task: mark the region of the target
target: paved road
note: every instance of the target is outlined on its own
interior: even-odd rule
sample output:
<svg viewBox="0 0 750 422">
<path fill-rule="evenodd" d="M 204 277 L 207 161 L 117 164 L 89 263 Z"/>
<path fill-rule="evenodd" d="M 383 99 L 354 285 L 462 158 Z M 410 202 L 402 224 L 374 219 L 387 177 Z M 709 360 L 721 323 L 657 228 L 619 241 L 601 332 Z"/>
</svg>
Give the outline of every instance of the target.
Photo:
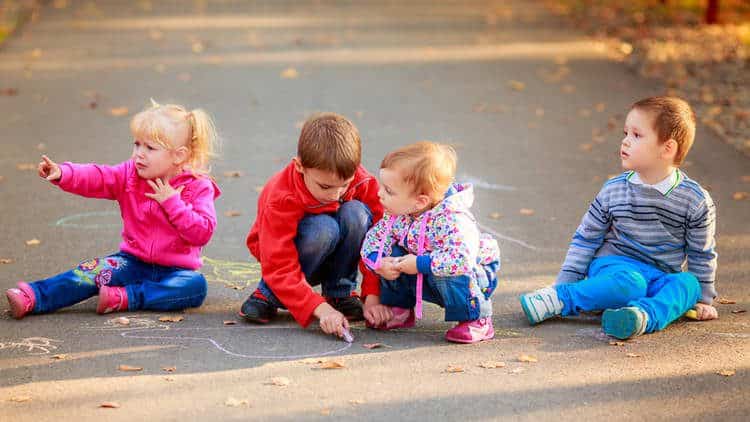
<svg viewBox="0 0 750 422">
<path fill-rule="evenodd" d="M 666 331 L 613 347 L 601 334 L 595 316 L 528 327 L 515 298 L 518 293 L 551 283 L 576 224 L 606 177 L 619 171 L 616 150 L 625 110 L 637 98 L 662 92 L 654 82 L 640 79 L 596 43 L 590 42 L 532 2 L 367 2 L 95 2 L 71 1 L 61 10 L 47 4 L 39 18 L 0 50 L 0 88 L 18 88 L 18 96 L 0 96 L 0 131 L 4 153 L 0 157 L 0 257 L 14 261 L 0 266 L 0 288 L 53 274 L 117 248 L 120 223 L 113 203 L 77 198 L 53 188 L 17 165 L 37 162 L 41 150 L 59 161 L 118 163 L 129 155 L 128 118 L 110 114 L 112 108 L 127 107 L 131 115 L 152 98 L 203 107 L 214 115 L 224 140 L 223 156 L 214 169 L 224 192 L 217 205 L 221 217 L 214 239 L 205 251 L 210 289 L 205 305 L 175 323 L 157 321 L 162 314 L 144 312 L 131 315 L 128 327 L 94 313 L 95 299 L 54 314 L 12 321 L 6 313 L 0 319 L 0 419 L 42 421 L 77 415 L 83 420 L 107 419 L 204 420 L 363 418 L 368 420 L 399 419 L 616 419 L 645 418 L 742 420 L 749 413 L 750 321 L 747 313 L 730 313 L 750 307 L 748 201 L 733 201 L 733 192 L 747 191 L 748 162 L 702 127 L 685 171 L 709 187 L 718 206 L 719 292 L 737 304 L 719 305 L 721 319 L 708 323 L 679 322 Z M 353 346 L 295 326 L 289 316 L 270 326 L 226 325 L 255 284 L 258 266 L 249 261 L 243 240 L 254 216 L 258 187 L 293 156 L 300 122 L 309 114 L 324 109 L 348 114 L 363 132 L 365 165 L 374 170 L 387 150 L 423 138 L 453 143 L 460 153 L 459 178 L 477 184 L 476 215 L 485 229 L 499 236 L 503 256 L 502 283 L 495 296 L 497 340 L 466 347 L 444 343 L 440 309 L 430 306 L 415 330 L 383 333 L 356 328 Z M 310 359 L 337 359 L 344 369 L 317 369 Z M 477 366 L 484 361 L 505 361 L 505 368 L 485 369 Z M 140 372 L 118 372 L 118 364 L 144 367 Z M 289 379 L 288 387 L 268 384 L 275 376 Z M 538 363 L 517 362 L 522 354 L 537 356 Z M 104 401 L 118 402 L 120 409 L 98 409 Z M 370 350 L 362 344 L 378 342 L 388 346 Z M 239 179 L 223 176 L 236 169 L 244 173 Z M 448 365 L 460 366 L 465 372 L 446 373 Z M 734 377 L 716 375 L 719 370 L 736 370 Z M 243 212 L 240 217 L 223 217 L 230 209 Z M 37 247 L 24 244 L 34 237 L 42 242 Z"/>
</svg>

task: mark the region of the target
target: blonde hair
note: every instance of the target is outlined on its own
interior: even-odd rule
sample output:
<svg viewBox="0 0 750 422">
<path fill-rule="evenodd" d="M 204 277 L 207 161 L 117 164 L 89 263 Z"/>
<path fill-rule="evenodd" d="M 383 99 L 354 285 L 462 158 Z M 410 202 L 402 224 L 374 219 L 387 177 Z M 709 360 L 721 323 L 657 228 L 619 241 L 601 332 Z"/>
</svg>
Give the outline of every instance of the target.
<svg viewBox="0 0 750 422">
<path fill-rule="evenodd" d="M 451 146 L 428 141 L 420 141 L 389 152 L 382 161 L 380 168 L 396 169 L 407 183 L 413 187 L 414 193 L 427 195 L 431 200 L 433 205 L 442 200 L 445 194 L 454 180 L 457 159 L 455 151 Z"/>
<path fill-rule="evenodd" d="M 653 119 L 654 128 L 658 135 L 658 141 L 661 145 L 670 139 L 674 139 L 678 146 L 673 164 L 677 166 L 681 165 L 692 146 L 694 141 L 696 128 L 696 120 L 694 112 L 686 101 L 676 97 L 660 97 L 656 96 L 643 99 L 633 104 L 631 109 L 636 109 L 650 113 Z"/>
<path fill-rule="evenodd" d="M 335 173 L 342 180 L 348 179 L 353 176 L 361 162 L 361 141 L 359 133 L 356 127 L 350 120 L 339 114 L 329 112 L 316 114 L 307 120 L 302 127 L 298 142 L 298 155 L 301 165 L 306 168 L 312 168 Z"/>
<path fill-rule="evenodd" d="M 213 121 L 209 115 L 202 109 L 196 109 L 189 111 L 183 106 L 172 104 L 160 105 L 152 99 L 151 106 L 136 114 L 132 119 L 130 125 L 131 132 L 136 139 L 147 138 L 168 149 L 172 149 L 187 146 L 189 154 L 186 166 L 193 172 L 199 174 L 210 174 L 210 161 L 218 155 L 219 140 Z"/>
</svg>

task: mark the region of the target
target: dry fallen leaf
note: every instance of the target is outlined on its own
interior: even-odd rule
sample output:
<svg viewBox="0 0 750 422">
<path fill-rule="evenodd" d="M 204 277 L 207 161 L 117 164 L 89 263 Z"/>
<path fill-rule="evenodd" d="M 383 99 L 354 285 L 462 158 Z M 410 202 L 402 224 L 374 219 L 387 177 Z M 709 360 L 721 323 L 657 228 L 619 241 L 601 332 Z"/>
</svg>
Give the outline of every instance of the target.
<svg viewBox="0 0 750 422">
<path fill-rule="evenodd" d="M 478 366 L 487 369 L 491 369 L 502 368 L 506 366 L 506 363 L 501 361 L 487 361 L 479 364 Z"/>
<path fill-rule="evenodd" d="M 9 399 L 9 401 L 20 403 L 23 402 L 27 402 L 32 400 L 32 397 L 27 395 L 24 395 L 20 396 L 14 396 Z"/>
<path fill-rule="evenodd" d="M 110 109 L 109 113 L 113 116 L 119 117 L 124 116 L 125 116 L 129 113 L 129 109 L 126 107 L 116 107 L 118 108 L 114 108 Z"/>
<path fill-rule="evenodd" d="M 191 48 L 194 53 L 198 54 L 202 53 L 205 49 L 205 45 L 200 41 L 197 41 L 192 43 Z"/>
<path fill-rule="evenodd" d="M 281 387 L 285 387 L 289 385 L 290 385 L 291 381 L 288 378 L 284 377 L 272 377 L 269 382 L 265 383 L 268 385 L 272 385 Z"/>
<path fill-rule="evenodd" d="M 126 325 L 126 326 L 130 324 L 130 319 L 126 317 L 119 317 L 113 320 L 118 324 L 121 325 Z"/>
<path fill-rule="evenodd" d="M 25 171 L 37 170 L 37 165 L 32 163 L 18 163 L 16 166 L 18 170 Z"/>
<path fill-rule="evenodd" d="M 223 320 L 223 325 L 227 326 L 230 325 L 234 325 L 238 322 L 234 320 L 225 320 L 224 322 Z"/>
<path fill-rule="evenodd" d="M 527 355 L 522 355 L 518 357 L 518 361 L 520 362 L 529 363 L 534 363 L 538 362 L 538 360 L 535 356 Z"/>
<path fill-rule="evenodd" d="M 284 69 L 280 74 L 281 79 L 295 79 L 299 77 L 299 73 L 298 72 L 295 68 L 291 67 Z"/>
<path fill-rule="evenodd" d="M 631 358 L 643 357 L 642 356 L 642 355 L 637 353 L 626 353 L 626 357 Z"/>
<path fill-rule="evenodd" d="M 254 186 L 254 191 L 258 193 L 261 193 L 264 187 L 264 185 Z"/>
<path fill-rule="evenodd" d="M 582 151 L 586 152 L 590 152 L 593 148 L 593 144 L 589 143 L 584 143 L 579 145 L 579 149 Z"/>
<path fill-rule="evenodd" d="M 102 408 L 119 408 L 120 406 L 120 404 L 115 402 L 102 402 L 99 407 Z"/>
<path fill-rule="evenodd" d="M 736 371 L 735 370 L 727 369 L 724 369 L 717 371 L 716 374 L 728 377 L 735 375 Z"/>
<path fill-rule="evenodd" d="M 176 371 L 176 367 L 174 366 L 170 366 L 172 367 L 162 367 L 161 369 L 166 372 L 171 372 L 169 373 Z"/>
<path fill-rule="evenodd" d="M 731 313 L 734 314 L 742 314 L 747 312 L 747 310 L 743 309 L 739 309 L 735 310 L 732 310 Z"/>
<path fill-rule="evenodd" d="M 141 367 L 139 367 L 127 365 L 119 365 L 117 369 L 120 371 L 127 372 L 136 372 L 141 371 L 144 369 Z"/>
<path fill-rule="evenodd" d="M 502 218 L 502 214 L 501 214 L 498 212 L 493 212 L 488 216 L 492 219 L 497 220 L 501 218 Z"/>
<path fill-rule="evenodd" d="M 740 200 L 744 200 L 750 198 L 750 193 L 746 192 L 735 192 L 732 197 L 733 199 L 738 201 Z"/>
<path fill-rule="evenodd" d="M 184 320 L 184 316 L 174 315 L 172 316 L 163 316 L 158 319 L 159 321 L 164 322 L 179 322 Z"/>
<path fill-rule="evenodd" d="M 225 406 L 230 407 L 248 406 L 248 400 L 244 399 L 242 400 L 231 397 L 230 397 L 224 402 Z"/>
<path fill-rule="evenodd" d="M 513 80 L 509 80 L 508 82 L 508 86 L 514 90 L 517 91 L 523 91 L 525 88 L 525 83 L 519 81 Z"/>
<path fill-rule="evenodd" d="M 523 208 L 519 210 L 519 212 L 520 214 L 526 216 L 531 216 L 535 214 L 535 212 L 533 209 Z"/>
<path fill-rule="evenodd" d="M 235 178 L 237 178 L 243 176 L 243 172 L 242 171 L 234 170 L 232 171 L 227 171 L 222 174 L 226 177 Z"/>
<path fill-rule="evenodd" d="M 367 349 L 373 349 L 385 347 L 385 345 L 381 343 L 365 343 L 367 344 L 363 344 L 362 346 Z"/>
<path fill-rule="evenodd" d="M 326 361 L 321 364 L 321 365 L 316 368 L 318 369 L 341 369 L 346 367 L 343 363 L 336 361 Z"/>
<path fill-rule="evenodd" d="M 36 246 L 40 244 L 41 242 L 41 241 L 35 238 L 34 239 L 28 240 L 25 242 L 27 246 Z"/>
<path fill-rule="evenodd" d="M 52 356 L 51 355 L 51 359 L 56 360 L 62 360 L 68 357 L 67 356 L 66 354 L 57 354 Z"/>
<path fill-rule="evenodd" d="M 604 103 L 598 103 L 595 105 L 595 109 L 597 112 L 601 112 L 605 111 L 606 107 L 606 104 Z"/>
<path fill-rule="evenodd" d="M 353 405 L 361 405 L 366 403 L 366 401 L 362 399 L 353 399 L 349 400 L 349 403 Z"/>
<path fill-rule="evenodd" d="M 718 303 L 723 304 L 736 304 L 736 301 L 734 300 L 724 298 L 720 298 L 718 301 Z"/>
<path fill-rule="evenodd" d="M 14 261 L 12 259 L 6 258 L 0 258 L 0 264 L 10 264 Z"/>
<path fill-rule="evenodd" d="M 450 373 L 459 373 L 464 372 L 464 368 L 460 366 L 454 365 L 449 365 L 445 370 L 445 372 Z"/>
<path fill-rule="evenodd" d="M 242 214 L 242 212 L 238 210 L 229 210 L 224 213 L 224 215 L 227 217 L 234 217 L 241 216 Z"/>
<path fill-rule="evenodd" d="M 616 346 L 624 346 L 625 344 L 625 342 L 619 341 L 611 341 L 610 340 L 609 345 Z"/>
<path fill-rule="evenodd" d="M 166 376 L 168 377 L 164 377 L 164 380 L 170 382 L 176 381 L 174 377 Z"/>
</svg>

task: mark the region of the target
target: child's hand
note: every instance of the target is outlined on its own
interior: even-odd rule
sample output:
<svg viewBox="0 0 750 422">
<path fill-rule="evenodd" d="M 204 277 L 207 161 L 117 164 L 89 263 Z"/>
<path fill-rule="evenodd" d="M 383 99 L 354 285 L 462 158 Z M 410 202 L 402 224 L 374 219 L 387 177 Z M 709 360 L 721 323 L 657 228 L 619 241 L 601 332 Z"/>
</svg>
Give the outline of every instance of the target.
<svg viewBox="0 0 750 422">
<path fill-rule="evenodd" d="M 417 264 L 417 258 L 414 254 L 410 254 L 405 256 L 400 257 L 400 258 L 396 264 L 396 267 L 400 272 L 413 275 L 418 273 Z"/>
<path fill-rule="evenodd" d="M 330 304 L 323 302 L 315 309 L 313 313 L 319 320 L 320 328 L 327 334 L 335 335 L 341 338 L 343 335 L 345 329 L 349 330 L 349 325 L 348 321 L 344 315 L 333 308 Z"/>
<path fill-rule="evenodd" d="M 379 275 L 385 279 L 391 281 L 396 279 L 400 276 L 401 272 L 397 269 L 395 264 L 398 258 L 389 257 L 385 257 L 381 259 L 379 268 L 373 271 Z"/>
<path fill-rule="evenodd" d="M 39 176 L 49 181 L 54 181 L 60 179 L 62 174 L 59 166 L 45 155 L 42 155 L 42 161 L 38 163 L 38 172 Z"/>
<path fill-rule="evenodd" d="M 175 189 L 167 182 L 162 179 L 156 179 L 154 180 L 148 180 L 147 183 L 151 186 L 155 193 L 145 193 L 145 197 L 146 196 L 155 200 L 160 203 L 161 203 L 172 196 L 176 194 L 180 194 L 184 187 L 184 185 L 179 187 Z"/>
<path fill-rule="evenodd" d="M 697 319 L 702 321 L 716 319 L 718 318 L 718 312 L 714 306 L 701 303 L 697 303 L 694 307 L 697 313 Z"/>
<path fill-rule="evenodd" d="M 368 295 L 365 300 L 364 307 L 364 315 L 366 320 L 374 327 L 378 327 L 388 322 L 393 316 L 390 307 L 381 304 L 378 296 L 372 295 Z"/>
</svg>

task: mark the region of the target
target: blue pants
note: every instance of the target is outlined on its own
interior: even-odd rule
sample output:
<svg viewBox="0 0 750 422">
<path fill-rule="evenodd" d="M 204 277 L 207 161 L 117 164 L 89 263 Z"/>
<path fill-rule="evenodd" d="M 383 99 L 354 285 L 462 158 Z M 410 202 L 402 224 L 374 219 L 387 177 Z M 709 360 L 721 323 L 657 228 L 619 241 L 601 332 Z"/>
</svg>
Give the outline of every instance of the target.
<svg viewBox="0 0 750 422">
<path fill-rule="evenodd" d="M 588 311 L 612 309 L 628 306 L 634 306 L 643 310 L 648 316 L 647 333 L 662 330 L 696 304 L 700 298 L 701 290 L 697 277 L 688 272 L 666 273 L 654 267 L 631 258 L 620 256 L 608 256 L 594 259 L 589 268 L 587 278 L 576 283 L 556 285 L 558 296 L 564 305 L 562 316 L 576 315 L 581 311 Z"/>
<path fill-rule="evenodd" d="M 128 310 L 132 311 L 142 309 L 168 311 L 200 306 L 206 297 L 207 285 L 205 278 L 201 273 L 176 267 L 166 267 L 141 261 L 134 256 L 124 252 L 81 262 L 77 268 L 40 281 L 30 283 L 36 297 L 36 303 L 33 313 L 46 313 L 75 304 L 98 294 L 101 285 L 116 286 L 125 286 L 128 298 Z"/>
<path fill-rule="evenodd" d="M 475 272 L 476 280 L 472 281 L 468 275 L 446 276 L 423 275 L 423 300 L 433 303 L 445 308 L 445 321 L 470 321 L 492 315 L 492 304 L 490 298 L 497 283 L 497 277 L 496 272 L 499 266 L 499 261 L 481 267 Z M 380 288 L 380 300 L 382 304 L 404 308 L 413 308 L 416 303 L 416 275 L 402 274 L 396 279 L 391 281 L 381 277 Z M 392 256 L 403 256 L 407 254 L 401 246 L 393 246 Z"/>
<path fill-rule="evenodd" d="M 360 257 L 359 252 L 366 233 L 372 224 L 372 213 L 366 205 L 356 199 L 343 203 L 335 214 L 327 214 L 307 215 L 300 221 L 295 241 L 302 271 L 310 285 L 321 285 L 323 296 L 331 298 L 347 298 L 356 287 L 358 267 Z M 261 279 L 257 289 L 274 305 L 281 308 L 285 307 L 275 295 L 265 281 Z"/>
</svg>

